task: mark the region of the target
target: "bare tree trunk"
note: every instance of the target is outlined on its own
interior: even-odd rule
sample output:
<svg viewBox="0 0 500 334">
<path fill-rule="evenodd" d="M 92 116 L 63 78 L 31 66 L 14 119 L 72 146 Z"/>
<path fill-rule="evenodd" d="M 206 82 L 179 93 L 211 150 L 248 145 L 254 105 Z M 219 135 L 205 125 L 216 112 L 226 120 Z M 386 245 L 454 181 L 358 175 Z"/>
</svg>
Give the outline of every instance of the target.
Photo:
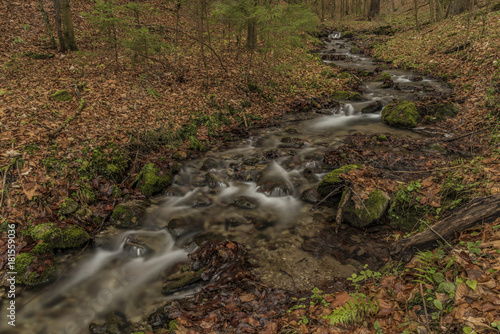
<svg viewBox="0 0 500 334">
<path fill-rule="evenodd" d="M 255 18 L 252 18 L 247 21 L 247 49 L 250 50 L 254 50 L 256 49 L 257 41 L 257 23 Z"/>
<path fill-rule="evenodd" d="M 435 5 L 434 0 L 429 0 L 430 14 L 430 19 L 432 23 L 435 23 L 436 21 L 435 9 Z"/>
<path fill-rule="evenodd" d="M 62 52 L 66 52 L 67 50 L 66 44 L 63 33 L 62 26 L 61 17 L 60 0 L 53 0 L 55 13 L 56 30 L 57 30 L 59 42 L 59 51 Z"/>
<path fill-rule="evenodd" d="M 43 4 L 42 0 L 39 0 L 39 7 L 45 24 L 46 30 L 46 32 L 50 41 L 50 47 L 53 49 L 57 48 L 56 47 L 56 43 L 53 34 L 52 28 L 49 21 L 48 16 L 43 6 Z"/>
<path fill-rule="evenodd" d="M 470 2 L 473 2 L 473 0 L 452 0 L 449 6 L 447 11 L 446 16 L 447 17 L 455 15 L 462 13 L 466 11 L 470 8 Z"/>
<path fill-rule="evenodd" d="M 63 33 L 67 48 L 72 51 L 78 51 L 78 49 L 75 38 L 73 25 L 70 7 L 69 0 L 60 0 L 61 8 L 61 14 L 63 25 Z"/>
<path fill-rule="evenodd" d="M 370 11 L 369 16 L 373 18 L 373 17 L 377 16 L 380 12 L 380 0 L 371 0 L 370 3 Z"/>
</svg>

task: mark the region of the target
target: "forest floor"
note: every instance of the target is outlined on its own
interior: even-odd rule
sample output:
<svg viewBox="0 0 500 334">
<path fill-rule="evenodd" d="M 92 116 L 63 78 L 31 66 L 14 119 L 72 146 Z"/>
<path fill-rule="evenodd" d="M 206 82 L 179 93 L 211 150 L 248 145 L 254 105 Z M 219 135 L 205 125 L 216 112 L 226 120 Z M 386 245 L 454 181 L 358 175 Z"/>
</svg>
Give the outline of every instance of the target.
<svg viewBox="0 0 500 334">
<path fill-rule="evenodd" d="M 333 76 L 338 70 L 326 67 L 316 55 L 308 52 L 318 41 L 312 38 L 301 48 L 287 48 L 279 52 L 248 54 L 238 43 L 214 39 L 213 46 L 221 60 L 188 37 L 181 38 L 173 52 L 148 65 L 133 62 L 124 49 L 117 60 L 99 39 L 97 32 L 79 13 L 90 11 L 90 2 L 76 2 L 73 9 L 80 51 L 64 54 L 48 49 L 38 5 L 33 1 L 0 4 L 1 50 L 0 104 L 1 230 L 4 236 L 8 223 L 15 223 L 18 231 L 18 252 L 29 252 L 37 245 L 26 232 L 31 226 L 51 221 L 62 227 L 78 225 L 93 235 L 109 217 L 115 206 L 125 198 L 145 198 L 133 181 L 147 162 L 167 170 L 183 160 L 200 156 L 211 145 L 245 135 L 251 125 L 271 125 L 294 105 L 306 103 L 312 98 L 351 88 L 347 80 Z M 443 247 L 420 254 L 405 265 L 394 261 L 381 272 L 366 270 L 347 281 L 337 281 L 306 293 L 291 293 L 266 286 L 246 271 L 244 252 L 239 246 L 229 242 L 214 247 L 234 263 L 217 285 L 208 285 L 196 298 L 173 302 L 171 315 L 178 333 L 220 332 L 237 327 L 239 333 L 366 333 L 499 332 L 500 328 L 500 224 L 499 220 L 458 234 L 453 247 Z M 452 101 L 462 110 L 457 117 L 431 126 L 452 129 L 464 138 L 449 145 L 456 152 L 469 152 L 465 158 L 445 166 L 427 165 L 433 171 L 422 179 L 411 177 L 422 185 L 417 194 L 428 199 L 436 194 L 436 187 L 451 186 L 456 199 L 500 194 L 500 140 L 498 120 L 498 71 L 500 59 L 500 11 L 489 13 L 483 24 L 481 15 L 471 18 L 461 15 L 415 30 L 410 19 L 403 16 L 382 22 L 346 21 L 331 28 L 354 31 L 355 40 L 365 52 L 396 67 L 405 68 L 446 80 L 453 88 Z M 175 15 L 148 17 L 149 26 L 175 26 Z M 76 213 L 66 215 L 60 210 L 67 198 L 77 198 L 79 207 Z M 363 137 L 346 144 L 345 149 L 365 157 Z M 7 263 L 7 237 L 0 240 L 0 269 Z M 58 90 L 68 90 L 71 101 L 53 101 L 50 96 Z M 102 177 L 106 166 L 119 163 L 125 161 L 118 173 Z M 392 26 L 390 34 L 373 34 L 377 27 Z M 213 248 L 199 250 L 199 257 L 213 255 Z M 51 259 L 47 257 L 39 260 L 40 270 Z M 49 55 L 48 59 L 32 59 L 33 54 Z M 196 36 L 196 31 L 185 28 L 186 36 Z M 190 23 L 189 10 L 180 26 Z M 93 195 L 82 198 L 81 193 L 90 190 Z M 175 33 L 165 32 L 174 44 Z"/>
</svg>

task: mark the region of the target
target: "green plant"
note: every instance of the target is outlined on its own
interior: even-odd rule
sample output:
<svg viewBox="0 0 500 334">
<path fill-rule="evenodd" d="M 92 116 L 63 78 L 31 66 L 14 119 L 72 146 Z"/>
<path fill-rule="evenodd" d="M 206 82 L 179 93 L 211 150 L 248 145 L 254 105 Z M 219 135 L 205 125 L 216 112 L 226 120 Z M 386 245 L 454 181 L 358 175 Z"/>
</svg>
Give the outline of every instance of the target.
<svg viewBox="0 0 500 334">
<path fill-rule="evenodd" d="M 322 317 L 329 321 L 331 325 L 341 324 L 358 323 L 362 321 L 366 316 L 375 314 L 379 311 L 380 307 L 377 299 L 373 301 L 365 295 L 360 293 L 350 294 L 351 299 L 344 305 L 336 309 L 329 315 Z"/>
<path fill-rule="evenodd" d="M 382 273 L 378 272 L 374 272 L 369 269 L 367 264 L 365 264 L 364 269 L 360 271 L 360 273 L 359 274 L 353 273 L 347 280 L 351 281 L 355 288 L 358 289 L 361 287 L 358 283 L 362 281 L 365 283 L 369 279 L 379 280 L 382 276 Z"/>
</svg>

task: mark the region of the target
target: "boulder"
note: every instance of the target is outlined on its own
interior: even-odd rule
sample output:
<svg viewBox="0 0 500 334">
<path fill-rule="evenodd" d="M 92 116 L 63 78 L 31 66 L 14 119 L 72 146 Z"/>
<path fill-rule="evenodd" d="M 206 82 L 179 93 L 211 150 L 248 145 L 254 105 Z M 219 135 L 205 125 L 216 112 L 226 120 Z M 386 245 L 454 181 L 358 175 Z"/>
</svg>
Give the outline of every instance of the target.
<svg viewBox="0 0 500 334">
<path fill-rule="evenodd" d="M 78 210 L 79 206 L 77 202 L 70 198 L 65 198 L 63 202 L 60 206 L 59 213 L 62 215 L 69 215 L 76 212 Z"/>
<path fill-rule="evenodd" d="M 237 207 L 245 209 L 256 209 L 258 205 L 258 201 L 253 198 L 246 196 L 239 196 L 235 198 L 234 199 L 232 204 L 236 206 Z"/>
<path fill-rule="evenodd" d="M 314 204 L 318 203 L 321 199 L 321 198 L 320 194 L 316 191 L 317 190 L 312 188 L 304 190 L 300 196 L 300 200 L 306 203 Z"/>
<path fill-rule="evenodd" d="M 376 189 L 369 194 L 369 198 L 365 200 L 361 200 L 353 195 L 344 208 L 342 214 L 342 220 L 354 227 L 365 227 L 377 221 L 381 218 L 388 206 L 390 199 L 389 195 L 380 189 Z M 345 195 L 345 190 L 343 196 Z"/>
<path fill-rule="evenodd" d="M 383 106 L 381 101 L 374 101 L 367 106 L 363 108 L 362 108 L 361 112 L 364 114 L 370 113 L 374 113 L 379 111 L 382 110 Z"/>
<path fill-rule="evenodd" d="M 335 170 L 327 174 L 323 179 L 317 186 L 317 192 L 323 197 L 327 196 L 332 190 L 341 185 L 343 181 L 340 177 L 340 174 L 346 173 L 352 170 L 357 168 L 361 168 L 361 165 L 353 164 L 351 165 L 346 165 Z"/>
<path fill-rule="evenodd" d="M 161 171 L 158 167 L 157 169 L 153 163 L 149 163 L 144 166 L 139 174 L 135 178 L 134 182 L 144 195 L 151 196 L 160 192 L 164 189 L 171 184 L 171 176 L 170 171 Z"/>
<path fill-rule="evenodd" d="M 40 259 L 36 256 L 30 253 L 24 253 L 16 256 L 15 261 L 14 270 L 11 270 L 17 273 L 16 278 L 16 282 L 31 287 L 42 286 L 52 282 L 57 278 L 57 270 L 56 266 L 52 264 L 52 262 L 45 259 Z"/>
<path fill-rule="evenodd" d="M 44 223 L 36 226 L 32 229 L 30 234 L 33 239 L 37 241 L 40 241 L 45 245 L 44 248 L 58 249 L 75 248 L 81 246 L 90 240 L 89 234 L 82 228 L 75 225 L 65 228 L 61 228 L 52 223 Z M 41 252 L 41 248 L 36 251 Z"/>
<path fill-rule="evenodd" d="M 449 103 L 441 103 L 430 106 L 431 111 L 431 115 L 434 116 L 437 121 L 443 121 L 447 119 L 448 117 L 452 117 L 456 116 L 458 112 L 458 108 L 453 104 L 448 102 Z"/>
<path fill-rule="evenodd" d="M 397 101 L 392 103 L 385 107 L 382 111 L 382 120 L 389 125 L 397 127 L 406 127 L 411 128 L 416 127 L 421 120 L 421 116 L 418 112 L 414 103 L 407 101 L 403 101 L 399 102 Z"/>
<path fill-rule="evenodd" d="M 143 201 L 136 200 L 132 200 L 127 202 L 122 203 L 116 206 L 111 216 L 111 221 L 116 227 L 121 228 L 133 228 L 138 226 L 142 223 L 142 219 L 146 211 L 146 207 Z"/>
</svg>

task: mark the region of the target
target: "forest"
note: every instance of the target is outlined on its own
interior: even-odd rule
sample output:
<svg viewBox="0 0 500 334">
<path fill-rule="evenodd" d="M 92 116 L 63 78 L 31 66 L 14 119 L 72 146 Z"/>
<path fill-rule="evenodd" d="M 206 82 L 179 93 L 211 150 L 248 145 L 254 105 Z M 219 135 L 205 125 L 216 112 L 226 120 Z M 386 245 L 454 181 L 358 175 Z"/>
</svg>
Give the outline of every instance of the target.
<svg viewBox="0 0 500 334">
<path fill-rule="evenodd" d="M 500 333 L 500 3 L 495 0 L 39 0 L 1 1 L 0 6 L 0 257 L 2 333 L 180 334 L 203 333 Z"/>
</svg>

